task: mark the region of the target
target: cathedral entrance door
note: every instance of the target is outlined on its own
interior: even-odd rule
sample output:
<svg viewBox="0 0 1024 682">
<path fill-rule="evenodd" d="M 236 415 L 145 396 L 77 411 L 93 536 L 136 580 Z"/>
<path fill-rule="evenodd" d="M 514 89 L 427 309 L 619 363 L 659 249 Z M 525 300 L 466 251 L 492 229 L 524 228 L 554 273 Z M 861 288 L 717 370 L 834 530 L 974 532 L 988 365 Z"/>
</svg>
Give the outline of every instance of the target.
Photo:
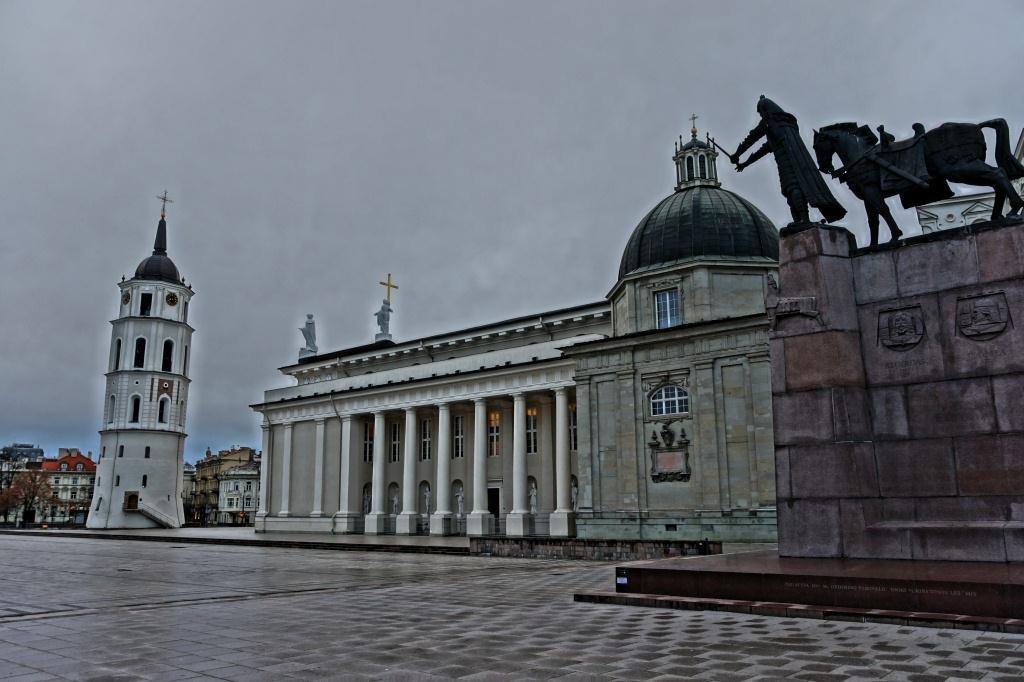
<svg viewBox="0 0 1024 682">
<path fill-rule="evenodd" d="M 487 506 L 489 513 L 493 515 L 495 519 L 500 518 L 500 488 L 494 487 L 492 488 L 488 488 L 487 495 Z"/>
</svg>

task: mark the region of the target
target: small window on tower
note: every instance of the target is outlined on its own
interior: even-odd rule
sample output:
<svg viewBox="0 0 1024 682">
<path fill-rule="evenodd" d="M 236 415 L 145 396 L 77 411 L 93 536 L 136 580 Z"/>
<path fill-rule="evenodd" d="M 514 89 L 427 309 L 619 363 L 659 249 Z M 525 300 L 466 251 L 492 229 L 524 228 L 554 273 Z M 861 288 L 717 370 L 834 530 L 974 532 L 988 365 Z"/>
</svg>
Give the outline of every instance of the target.
<svg viewBox="0 0 1024 682">
<path fill-rule="evenodd" d="M 145 488 L 146 487 L 147 487 L 148 476 L 143 474 L 141 482 L 141 487 Z"/>
<path fill-rule="evenodd" d="M 145 362 L 146 346 L 146 339 L 141 337 L 136 340 L 135 345 L 133 367 L 136 368 L 142 368 Z"/>
<path fill-rule="evenodd" d="M 122 346 L 122 342 L 121 338 L 117 338 L 115 342 L 113 369 L 118 370 L 120 369 Z"/>
<path fill-rule="evenodd" d="M 687 180 L 690 181 L 694 179 L 694 170 L 693 157 L 686 157 L 686 168 Z"/>
<path fill-rule="evenodd" d="M 119 445 L 118 448 L 118 457 L 121 458 L 124 456 L 124 445 Z"/>
<path fill-rule="evenodd" d="M 150 446 L 146 446 L 144 452 L 144 458 L 150 458 L 150 453 L 151 449 Z"/>
<path fill-rule="evenodd" d="M 168 339 L 164 341 L 162 359 L 162 371 L 171 373 L 172 369 L 173 351 L 174 345 L 173 341 Z"/>
<path fill-rule="evenodd" d="M 141 405 L 141 398 L 138 396 L 133 396 L 131 404 L 131 416 L 130 423 L 138 423 L 139 421 Z"/>
<path fill-rule="evenodd" d="M 146 317 L 151 315 L 153 296 L 151 293 L 142 293 L 140 301 L 140 316 Z"/>
<path fill-rule="evenodd" d="M 704 156 L 699 156 L 699 177 L 703 179 L 703 178 L 707 178 L 707 169 L 706 160 Z"/>
</svg>

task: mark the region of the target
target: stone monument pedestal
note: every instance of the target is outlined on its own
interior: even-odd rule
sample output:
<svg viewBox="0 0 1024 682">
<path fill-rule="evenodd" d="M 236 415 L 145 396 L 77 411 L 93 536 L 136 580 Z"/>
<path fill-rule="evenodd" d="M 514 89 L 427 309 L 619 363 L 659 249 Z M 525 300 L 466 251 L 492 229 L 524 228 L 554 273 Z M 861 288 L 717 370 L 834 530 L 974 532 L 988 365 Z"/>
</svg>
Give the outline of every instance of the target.
<svg viewBox="0 0 1024 682">
<path fill-rule="evenodd" d="M 616 589 L 669 595 L 799 603 L 805 607 L 834 606 L 1009 618 L 1024 618 L 1024 563 L 1024 529 L 1024 268 L 1024 226 L 1018 221 L 997 221 L 910 238 L 899 245 L 857 250 L 851 234 L 837 227 L 806 226 L 781 236 L 778 289 L 768 293 L 777 487 L 779 547 L 777 555 L 698 558 L 677 566 L 651 564 L 636 569 L 650 576 L 620 574 Z"/>
</svg>

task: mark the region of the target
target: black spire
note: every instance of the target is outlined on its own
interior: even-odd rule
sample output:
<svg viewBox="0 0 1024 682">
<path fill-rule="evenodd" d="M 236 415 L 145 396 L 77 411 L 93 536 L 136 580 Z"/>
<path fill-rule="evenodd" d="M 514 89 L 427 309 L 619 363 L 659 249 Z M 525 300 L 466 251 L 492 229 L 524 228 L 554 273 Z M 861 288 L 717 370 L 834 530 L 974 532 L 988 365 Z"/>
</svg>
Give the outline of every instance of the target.
<svg viewBox="0 0 1024 682">
<path fill-rule="evenodd" d="M 166 220 L 162 215 L 158 225 L 154 246 L 153 255 L 166 256 L 167 252 L 166 231 Z"/>
</svg>

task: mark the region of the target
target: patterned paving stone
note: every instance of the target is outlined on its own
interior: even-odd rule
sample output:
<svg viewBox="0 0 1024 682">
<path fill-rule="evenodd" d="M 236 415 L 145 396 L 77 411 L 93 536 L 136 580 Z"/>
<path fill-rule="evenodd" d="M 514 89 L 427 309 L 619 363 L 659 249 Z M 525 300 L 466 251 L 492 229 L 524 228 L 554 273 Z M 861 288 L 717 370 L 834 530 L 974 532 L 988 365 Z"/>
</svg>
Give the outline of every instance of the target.
<svg viewBox="0 0 1024 682">
<path fill-rule="evenodd" d="M 0 581 L 0 680 L 327 680 L 532 679 L 589 680 L 885 680 L 1024 679 L 1024 636 L 864 623 L 796 619 L 709 612 L 684 612 L 572 602 L 572 591 L 607 588 L 614 578 L 610 564 L 446 556 L 325 551 L 0 536 Z"/>
</svg>

